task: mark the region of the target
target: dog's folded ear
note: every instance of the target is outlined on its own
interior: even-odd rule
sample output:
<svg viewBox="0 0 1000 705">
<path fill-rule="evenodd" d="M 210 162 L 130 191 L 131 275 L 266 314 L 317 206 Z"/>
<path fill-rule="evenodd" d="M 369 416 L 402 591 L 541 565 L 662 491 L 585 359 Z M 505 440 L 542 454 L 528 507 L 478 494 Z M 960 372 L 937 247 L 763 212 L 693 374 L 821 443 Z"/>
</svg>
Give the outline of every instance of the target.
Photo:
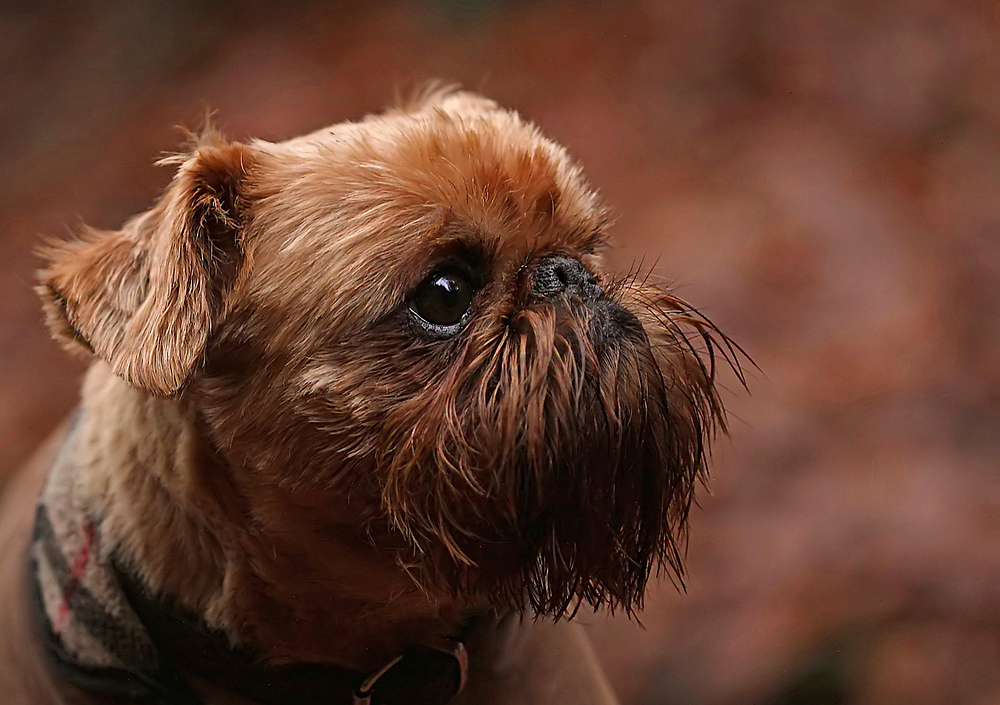
<svg viewBox="0 0 1000 705">
<path fill-rule="evenodd" d="M 50 244 L 42 253 L 51 263 L 41 274 L 40 294 L 43 300 L 49 326 L 56 337 L 73 348 L 83 348 L 109 362 L 115 373 L 133 385 L 158 395 L 175 394 L 198 368 L 211 332 L 221 316 L 226 294 L 244 263 L 243 233 L 246 207 L 245 186 L 254 159 L 250 146 L 229 142 L 212 132 L 189 154 L 166 161 L 181 164 L 172 182 L 156 206 L 127 223 L 120 231 L 87 230 L 75 241 Z"/>
</svg>

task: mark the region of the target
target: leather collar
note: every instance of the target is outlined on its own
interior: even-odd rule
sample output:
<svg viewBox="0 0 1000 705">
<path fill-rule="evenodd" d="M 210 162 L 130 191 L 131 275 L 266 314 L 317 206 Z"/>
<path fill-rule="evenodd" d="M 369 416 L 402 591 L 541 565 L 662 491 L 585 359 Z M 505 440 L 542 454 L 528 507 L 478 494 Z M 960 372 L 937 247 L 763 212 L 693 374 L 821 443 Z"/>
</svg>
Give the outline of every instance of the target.
<svg viewBox="0 0 1000 705">
<path fill-rule="evenodd" d="M 224 635 L 213 631 L 166 599 L 151 596 L 132 574 L 118 569 L 119 579 L 129 602 L 157 645 L 168 669 L 192 675 L 213 686 L 262 705 L 337 705 L 444 705 L 461 692 L 468 676 L 468 660 L 463 640 L 471 635 L 475 627 L 473 620 L 466 624 L 457 638 L 411 648 L 370 674 L 321 664 L 298 664 L 283 666 L 263 666 L 252 651 L 230 646 Z"/>
</svg>

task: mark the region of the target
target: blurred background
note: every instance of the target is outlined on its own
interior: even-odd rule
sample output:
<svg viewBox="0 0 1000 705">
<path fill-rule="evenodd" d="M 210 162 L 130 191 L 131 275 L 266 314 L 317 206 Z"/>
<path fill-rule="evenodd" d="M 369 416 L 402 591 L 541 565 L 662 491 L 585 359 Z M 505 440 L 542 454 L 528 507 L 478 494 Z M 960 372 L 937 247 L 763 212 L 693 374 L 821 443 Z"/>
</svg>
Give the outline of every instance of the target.
<svg viewBox="0 0 1000 705">
<path fill-rule="evenodd" d="M 0 485 L 76 401 L 82 364 L 63 354 L 44 332 L 32 288 L 39 235 L 66 233 L 80 221 L 110 229 L 148 206 L 172 175 L 152 162 L 182 142 L 176 124 L 198 127 L 208 107 L 228 135 L 278 140 L 372 111 L 433 77 L 462 83 L 519 110 L 568 147 L 615 209 L 613 262 L 624 269 L 642 261 L 708 314 L 755 358 L 748 394 L 728 377 L 732 437 L 716 446 L 713 480 L 693 518 L 686 595 L 664 581 L 652 588 L 640 625 L 623 617 L 583 616 L 614 685 L 627 705 L 771 705 L 855 703 L 1000 703 L 1000 64 L 998 4 L 947 0 L 670 0 L 631 2 L 436 0 L 401 2 L 234 2 L 143 0 L 116 2 L 0 1 Z"/>
</svg>

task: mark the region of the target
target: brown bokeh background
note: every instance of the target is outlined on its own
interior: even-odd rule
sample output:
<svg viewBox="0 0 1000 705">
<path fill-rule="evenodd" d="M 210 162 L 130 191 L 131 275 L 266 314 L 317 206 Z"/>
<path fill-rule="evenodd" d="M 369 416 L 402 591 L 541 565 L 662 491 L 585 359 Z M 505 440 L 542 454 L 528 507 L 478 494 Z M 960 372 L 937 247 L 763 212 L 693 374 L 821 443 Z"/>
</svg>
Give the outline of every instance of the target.
<svg viewBox="0 0 1000 705">
<path fill-rule="evenodd" d="M 519 110 L 569 147 L 616 210 L 617 265 L 652 267 L 742 344 L 761 367 L 750 371 L 750 394 L 727 377 L 733 436 L 717 445 L 711 489 L 693 519 L 686 595 L 662 581 L 651 591 L 641 626 L 622 617 L 584 616 L 601 657 L 625 704 L 1000 703 L 1000 320 L 1000 11 L 994 3 L 943 1 L 670 0 L 622 3 L 473 0 L 247 3 L 146 0 L 107 4 L 40 0 L 0 6 L 0 483 L 75 403 L 81 366 L 48 341 L 32 289 L 38 235 L 65 233 L 79 221 L 110 228 L 149 205 L 171 175 L 151 162 L 181 142 L 175 125 L 197 126 L 209 106 L 228 135 L 280 139 L 374 110 L 431 77 L 457 81 Z"/>
</svg>

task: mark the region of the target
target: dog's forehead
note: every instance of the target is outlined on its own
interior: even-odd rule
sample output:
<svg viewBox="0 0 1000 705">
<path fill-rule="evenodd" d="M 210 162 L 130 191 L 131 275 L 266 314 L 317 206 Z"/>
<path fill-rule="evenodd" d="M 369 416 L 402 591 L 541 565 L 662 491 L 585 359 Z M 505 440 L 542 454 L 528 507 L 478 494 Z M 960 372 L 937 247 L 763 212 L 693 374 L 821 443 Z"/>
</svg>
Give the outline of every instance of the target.
<svg viewBox="0 0 1000 705">
<path fill-rule="evenodd" d="M 273 173 L 260 176 L 285 197 L 270 199 L 275 208 L 286 207 L 291 218 L 312 217 L 328 237 L 354 235 L 359 228 L 339 229 L 323 228 L 323 220 L 343 222 L 351 216 L 392 219 L 402 222 L 433 212 L 450 221 L 460 221 L 501 241 L 523 244 L 527 235 L 537 247 L 578 247 L 602 224 L 605 214 L 598 200 L 562 147 L 542 135 L 538 128 L 511 112 L 458 103 L 454 110 L 435 105 L 416 111 L 375 116 L 358 123 L 342 123 L 269 148 L 274 164 Z"/>
</svg>

